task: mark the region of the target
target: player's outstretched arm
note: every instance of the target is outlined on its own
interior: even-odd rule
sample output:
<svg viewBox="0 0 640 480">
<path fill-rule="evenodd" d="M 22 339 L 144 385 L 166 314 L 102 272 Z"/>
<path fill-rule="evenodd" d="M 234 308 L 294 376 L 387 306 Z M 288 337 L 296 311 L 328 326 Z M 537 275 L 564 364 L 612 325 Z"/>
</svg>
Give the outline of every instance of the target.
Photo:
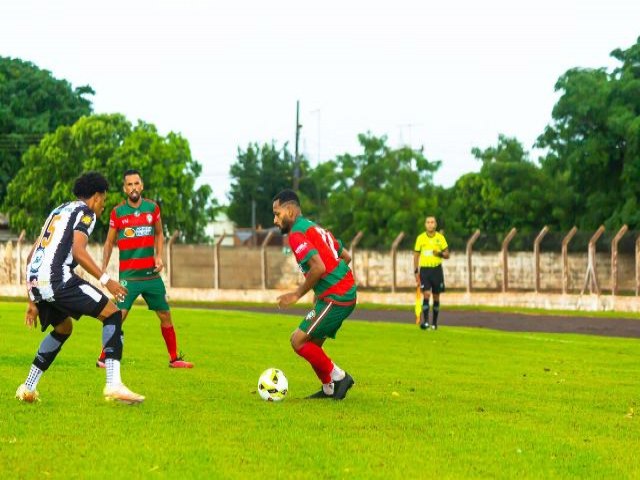
<svg viewBox="0 0 640 480">
<path fill-rule="evenodd" d="M 344 248 L 343 248 L 340 254 L 340 258 L 342 258 L 345 262 L 348 266 L 349 265 L 352 259 L 350 252 Z"/>
<path fill-rule="evenodd" d="M 413 263 L 414 271 L 419 269 L 419 264 L 420 252 L 418 251 L 414 251 L 413 256 Z"/>
<path fill-rule="evenodd" d="M 39 311 L 37 305 L 32 301 L 30 299 L 25 314 L 25 318 L 24 323 L 28 328 L 32 328 L 37 327 L 38 321 L 38 317 Z"/>
<path fill-rule="evenodd" d="M 309 266 L 310 268 L 305 277 L 305 281 L 293 292 L 287 293 L 278 297 L 278 307 L 283 308 L 295 303 L 310 290 L 314 287 L 326 271 L 326 267 L 318 254 L 314 254 L 309 261 Z"/>
<path fill-rule="evenodd" d="M 87 250 L 88 238 L 85 233 L 78 231 L 74 231 L 74 234 L 72 248 L 72 255 L 74 259 L 83 269 L 99 280 L 103 272 L 91 256 Z"/>
<path fill-rule="evenodd" d="M 40 239 L 38 239 L 32 246 L 27 256 L 26 263 L 28 265 L 30 264 L 33 254 Z M 29 283 L 27 278 L 27 298 L 29 298 Z"/>
<path fill-rule="evenodd" d="M 119 300 L 123 299 L 128 290 L 116 281 L 112 280 L 105 272 L 104 274 L 87 250 L 88 238 L 84 233 L 78 231 L 74 231 L 74 236 L 72 250 L 72 255 L 74 259 L 83 269 L 100 281 L 115 298 Z"/>
<path fill-rule="evenodd" d="M 416 284 L 419 288 L 420 285 L 419 266 L 419 260 L 420 254 L 419 250 L 418 252 L 414 251 L 413 257 L 414 275 L 416 283 Z"/>
<path fill-rule="evenodd" d="M 155 263 L 155 267 L 154 272 L 158 273 L 162 271 L 164 267 L 162 257 L 163 259 L 164 239 L 164 235 L 161 218 L 160 218 L 154 223 L 154 228 L 155 242 L 154 240 L 155 255 L 154 259 Z"/>
<path fill-rule="evenodd" d="M 27 292 L 28 304 L 27 309 L 25 313 L 25 318 L 24 323 L 28 328 L 32 328 L 37 327 L 39 311 L 36 304 L 30 299 L 29 295 L 29 291 L 27 288 Z M 28 265 L 31 261 L 33 254 L 40 239 L 38 239 L 32 246 L 26 260 Z M 27 278 L 27 283 L 29 283 L 28 280 Z"/>
<path fill-rule="evenodd" d="M 104 273 L 107 269 L 117 237 L 117 230 L 111 226 L 108 231 L 107 237 L 104 244 L 103 249 L 102 270 Z"/>
</svg>

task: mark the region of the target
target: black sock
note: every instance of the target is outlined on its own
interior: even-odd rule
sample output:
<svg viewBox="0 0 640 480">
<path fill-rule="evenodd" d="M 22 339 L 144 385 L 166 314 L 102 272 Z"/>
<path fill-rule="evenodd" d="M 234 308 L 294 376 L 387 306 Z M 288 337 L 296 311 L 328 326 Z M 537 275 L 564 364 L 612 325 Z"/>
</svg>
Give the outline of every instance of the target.
<svg viewBox="0 0 640 480">
<path fill-rule="evenodd" d="M 437 321 L 439 312 L 439 308 L 440 304 L 439 300 L 434 300 L 433 307 L 433 325 L 436 326 L 437 326 Z"/>
<path fill-rule="evenodd" d="M 429 299 L 423 299 L 422 309 L 423 315 L 424 316 L 423 323 L 428 324 L 429 322 L 429 311 L 430 307 L 429 303 Z"/>
<path fill-rule="evenodd" d="M 105 319 L 103 323 L 102 341 L 104 346 L 105 358 L 110 359 L 121 360 L 123 347 L 121 330 L 122 320 L 122 314 L 120 309 L 113 314 Z"/>
<path fill-rule="evenodd" d="M 70 335 L 61 334 L 53 331 L 45 337 L 41 343 L 35 358 L 34 357 L 33 365 L 37 366 L 41 371 L 46 371 L 55 359 L 62 347 L 64 343 L 69 337 Z"/>
</svg>

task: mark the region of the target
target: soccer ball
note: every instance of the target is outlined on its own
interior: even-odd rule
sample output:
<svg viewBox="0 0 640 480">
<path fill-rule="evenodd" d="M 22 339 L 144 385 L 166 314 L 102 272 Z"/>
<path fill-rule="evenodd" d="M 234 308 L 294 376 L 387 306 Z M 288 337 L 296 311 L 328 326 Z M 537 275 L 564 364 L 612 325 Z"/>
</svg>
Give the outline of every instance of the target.
<svg viewBox="0 0 640 480">
<path fill-rule="evenodd" d="M 262 399 L 266 401 L 282 401 L 288 392 L 288 380 L 282 371 L 276 368 L 269 368 L 260 375 L 258 382 L 258 392 Z"/>
</svg>

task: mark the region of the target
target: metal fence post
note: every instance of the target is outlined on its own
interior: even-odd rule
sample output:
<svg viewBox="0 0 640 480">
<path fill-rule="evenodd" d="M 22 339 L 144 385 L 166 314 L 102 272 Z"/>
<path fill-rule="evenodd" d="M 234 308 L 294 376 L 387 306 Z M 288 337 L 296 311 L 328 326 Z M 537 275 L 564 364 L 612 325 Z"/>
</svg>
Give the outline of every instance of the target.
<svg viewBox="0 0 640 480">
<path fill-rule="evenodd" d="M 472 290 L 472 281 L 473 277 L 472 264 L 472 251 L 473 245 L 476 241 L 480 235 L 481 231 L 477 229 L 468 240 L 466 246 L 467 268 L 467 285 L 466 290 L 469 294 Z"/>
<path fill-rule="evenodd" d="M 539 233 L 534 241 L 534 247 L 533 251 L 534 259 L 535 285 L 535 292 L 539 294 L 540 288 L 540 244 L 542 240 L 549 230 L 548 226 L 545 225 Z"/>
<path fill-rule="evenodd" d="M 561 254 L 562 258 L 562 294 L 566 294 L 568 290 L 569 277 L 568 254 L 568 245 L 571 240 L 574 236 L 578 230 L 575 225 L 567 234 L 563 239 L 562 242 Z"/>
<path fill-rule="evenodd" d="M 628 230 L 628 227 L 625 223 L 617 233 L 612 241 L 611 246 L 611 290 L 612 296 L 617 295 L 618 291 L 618 243 Z"/>
<path fill-rule="evenodd" d="M 513 227 L 504 239 L 502 243 L 501 253 L 502 261 L 503 278 L 502 281 L 502 291 L 503 293 L 507 292 L 508 288 L 508 246 L 510 242 L 517 233 L 517 228 Z"/>
<path fill-rule="evenodd" d="M 600 295 L 600 290 L 597 279 L 596 268 L 596 243 L 605 230 L 604 225 L 601 225 L 591 238 L 588 245 L 588 262 L 584 285 L 581 291 L 580 295 L 583 295 L 588 284 L 590 293 L 594 292 L 598 295 Z"/>
<path fill-rule="evenodd" d="M 20 234 L 16 244 L 16 252 L 17 256 L 16 263 L 17 268 L 16 275 L 16 281 L 19 286 L 22 282 L 22 269 L 23 271 L 22 264 L 22 243 L 27 232 L 23 229 Z"/>
<path fill-rule="evenodd" d="M 223 232 L 219 239 L 214 246 L 214 287 L 217 291 L 220 287 L 220 246 L 222 242 L 226 236 L 226 232 Z"/>
<path fill-rule="evenodd" d="M 391 248 L 392 268 L 392 281 L 391 292 L 395 294 L 396 284 L 396 260 L 397 248 L 404 236 L 404 232 L 400 232 L 400 233 L 396 238 L 393 243 Z"/>
<path fill-rule="evenodd" d="M 261 261 L 262 283 L 262 289 L 266 291 L 267 285 L 267 268 L 266 247 L 268 244 L 274 233 L 274 231 L 270 230 L 261 245 Z"/>
<path fill-rule="evenodd" d="M 13 244 L 9 239 L 5 245 L 6 245 L 4 253 L 4 258 L 3 260 L 7 270 L 7 278 L 10 285 L 14 280 L 15 275 L 16 263 L 13 257 Z"/>
</svg>

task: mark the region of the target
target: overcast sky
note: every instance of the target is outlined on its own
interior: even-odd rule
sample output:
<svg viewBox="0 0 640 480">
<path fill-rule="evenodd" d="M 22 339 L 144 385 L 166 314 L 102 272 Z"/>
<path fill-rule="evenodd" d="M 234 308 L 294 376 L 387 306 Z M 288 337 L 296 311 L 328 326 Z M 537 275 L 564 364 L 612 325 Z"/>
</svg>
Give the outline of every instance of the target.
<svg viewBox="0 0 640 480">
<path fill-rule="evenodd" d="M 571 67 L 608 68 L 618 65 L 608 56 L 613 49 L 631 47 L 640 35 L 640 0 L 544 0 L 528 1 L 496 0 L 404 1 L 349 0 L 316 2 L 237 0 L 233 2 L 174 0 L 139 0 L 100 2 L 72 0 L 16 0 L 0 6 L 0 55 L 25 59 L 71 82 L 74 87 L 89 84 L 96 92 L 93 101 L 95 113 L 123 112 L 134 123 L 138 118 L 156 125 L 162 134 L 179 131 L 190 142 L 193 157 L 203 165 L 202 182 L 211 184 L 218 199 L 226 202 L 229 166 L 235 161 L 237 150 L 251 142 L 288 142 L 294 151 L 296 99 L 301 101 L 301 149 L 314 165 L 344 152 L 359 153 L 357 134 L 368 131 L 388 137 L 390 146 L 424 146 L 427 158 L 444 162 L 435 176 L 435 183 L 450 187 L 461 174 L 479 169 L 469 150 L 475 146 L 486 148 L 496 144 L 499 133 L 517 137 L 529 150 L 550 119 L 557 97 L 553 88 L 558 77 Z"/>
</svg>

